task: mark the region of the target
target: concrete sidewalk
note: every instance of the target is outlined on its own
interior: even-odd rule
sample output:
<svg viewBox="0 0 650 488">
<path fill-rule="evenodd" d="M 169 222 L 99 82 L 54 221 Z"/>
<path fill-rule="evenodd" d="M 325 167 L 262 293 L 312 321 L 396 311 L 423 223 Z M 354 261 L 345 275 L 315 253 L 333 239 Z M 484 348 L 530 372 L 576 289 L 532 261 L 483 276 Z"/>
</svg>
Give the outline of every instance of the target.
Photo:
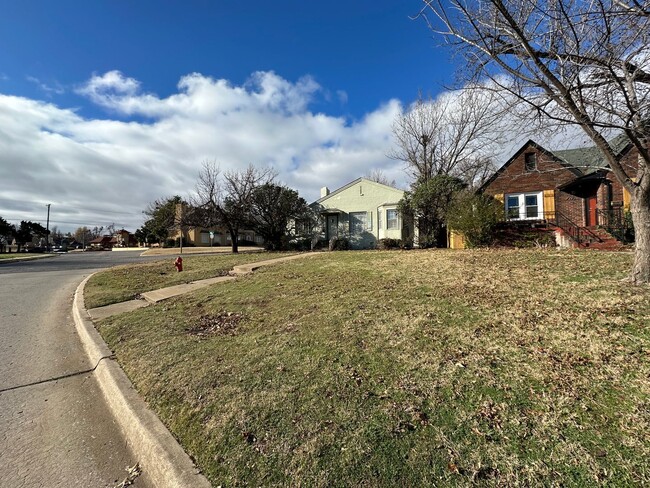
<svg viewBox="0 0 650 488">
<path fill-rule="evenodd" d="M 214 284 L 232 281 L 241 276 L 247 275 L 264 266 L 268 266 L 278 264 L 297 259 L 312 256 L 320 255 L 320 253 L 305 253 L 246 264 L 236 266 L 230 271 L 228 276 L 223 276 L 211 278 L 173 286 L 151 291 L 142 294 L 142 299 L 123 302 L 101 307 L 91 309 L 87 312 L 93 320 L 99 320 L 114 315 L 131 311 L 177 296 L 191 292 Z"/>
</svg>

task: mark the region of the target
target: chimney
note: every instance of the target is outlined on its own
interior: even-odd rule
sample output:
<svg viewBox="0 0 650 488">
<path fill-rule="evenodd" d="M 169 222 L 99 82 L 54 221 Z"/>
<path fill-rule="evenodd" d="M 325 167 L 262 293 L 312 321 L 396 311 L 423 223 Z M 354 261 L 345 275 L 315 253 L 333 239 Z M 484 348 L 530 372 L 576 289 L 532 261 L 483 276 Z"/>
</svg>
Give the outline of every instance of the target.
<svg viewBox="0 0 650 488">
<path fill-rule="evenodd" d="M 320 191 L 321 198 L 322 198 L 329 195 L 330 191 L 328 187 L 322 187 Z"/>
</svg>

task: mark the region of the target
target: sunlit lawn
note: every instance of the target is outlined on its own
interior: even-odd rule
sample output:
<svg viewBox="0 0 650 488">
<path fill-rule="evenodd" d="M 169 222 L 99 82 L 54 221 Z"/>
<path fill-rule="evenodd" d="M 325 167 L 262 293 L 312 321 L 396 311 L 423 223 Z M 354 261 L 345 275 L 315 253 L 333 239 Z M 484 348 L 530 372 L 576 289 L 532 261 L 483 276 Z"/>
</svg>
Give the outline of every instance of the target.
<svg viewBox="0 0 650 488">
<path fill-rule="evenodd" d="M 442 251 L 338 252 L 261 269 L 256 274 L 101 322 L 101 332 L 140 392 L 216 486 L 250 485 L 341 486 L 464 486 L 472 484 L 506 486 L 638 486 L 650 484 L 650 289 L 631 287 L 621 282 L 633 260 L 631 254 L 565 251 Z"/>
</svg>

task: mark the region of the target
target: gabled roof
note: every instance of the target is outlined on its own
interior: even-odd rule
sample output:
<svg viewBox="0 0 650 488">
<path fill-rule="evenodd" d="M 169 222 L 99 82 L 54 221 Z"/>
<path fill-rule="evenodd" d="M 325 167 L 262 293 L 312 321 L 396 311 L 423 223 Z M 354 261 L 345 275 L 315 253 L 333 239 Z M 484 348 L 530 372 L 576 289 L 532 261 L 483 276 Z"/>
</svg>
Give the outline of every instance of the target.
<svg viewBox="0 0 650 488">
<path fill-rule="evenodd" d="M 363 177 L 360 177 L 345 185 L 331 192 L 327 195 L 319 199 L 313 203 L 318 204 L 337 194 L 342 192 L 355 185 L 361 182 L 364 182 L 380 186 L 393 191 L 403 192 L 403 190 L 387 185 L 373 181 Z"/>
<path fill-rule="evenodd" d="M 549 150 L 529 139 L 512 157 L 483 184 L 479 190 L 480 192 L 499 176 L 527 147 L 531 146 L 536 148 L 573 173 L 578 177 L 589 175 L 608 167 L 599 149 L 594 146 L 564 150 Z M 625 133 L 620 135 L 608 141 L 611 147 L 618 157 L 622 156 L 627 150 L 631 148 L 631 144 Z"/>
<path fill-rule="evenodd" d="M 548 150 L 532 140 L 528 140 L 525 144 L 523 144 L 519 150 L 512 156 L 478 189 L 482 191 L 507 169 L 512 162 L 516 159 L 528 148 L 532 146 L 533 147 L 547 156 L 557 163 L 573 173 L 577 176 L 583 175 L 580 171 L 567 161 L 558 157 L 555 153 Z"/>
</svg>

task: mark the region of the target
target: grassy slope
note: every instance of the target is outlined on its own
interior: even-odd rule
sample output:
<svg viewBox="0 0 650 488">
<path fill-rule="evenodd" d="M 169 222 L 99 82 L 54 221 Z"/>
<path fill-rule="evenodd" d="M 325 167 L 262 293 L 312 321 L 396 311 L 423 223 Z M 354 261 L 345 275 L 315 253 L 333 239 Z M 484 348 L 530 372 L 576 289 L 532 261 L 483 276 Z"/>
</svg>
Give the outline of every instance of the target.
<svg viewBox="0 0 650 488">
<path fill-rule="evenodd" d="M 138 294 L 156 289 L 207 278 L 225 275 L 236 265 L 277 258 L 285 254 L 275 253 L 247 253 L 235 255 L 231 254 L 203 256 L 183 256 L 183 272 L 177 272 L 173 264 L 175 257 L 136 266 L 132 265 L 119 266 L 93 276 L 86 285 L 84 295 L 87 309 L 134 299 Z"/>
<path fill-rule="evenodd" d="M 591 252 L 491 251 L 334 253 L 263 270 L 239 281 L 104 321 L 100 329 L 136 386 L 215 485 L 270 484 L 400 486 L 489 484 L 494 485 L 592 485 L 601 481 L 620 486 L 650 483 L 650 304 L 648 288 L 630 288 L 620 282 L 631 262 L 631 255 Z M 185 330 L 222 311 L 243 313 L 235 333 L 202 338 L 189 335 Z"/>
</svg>

